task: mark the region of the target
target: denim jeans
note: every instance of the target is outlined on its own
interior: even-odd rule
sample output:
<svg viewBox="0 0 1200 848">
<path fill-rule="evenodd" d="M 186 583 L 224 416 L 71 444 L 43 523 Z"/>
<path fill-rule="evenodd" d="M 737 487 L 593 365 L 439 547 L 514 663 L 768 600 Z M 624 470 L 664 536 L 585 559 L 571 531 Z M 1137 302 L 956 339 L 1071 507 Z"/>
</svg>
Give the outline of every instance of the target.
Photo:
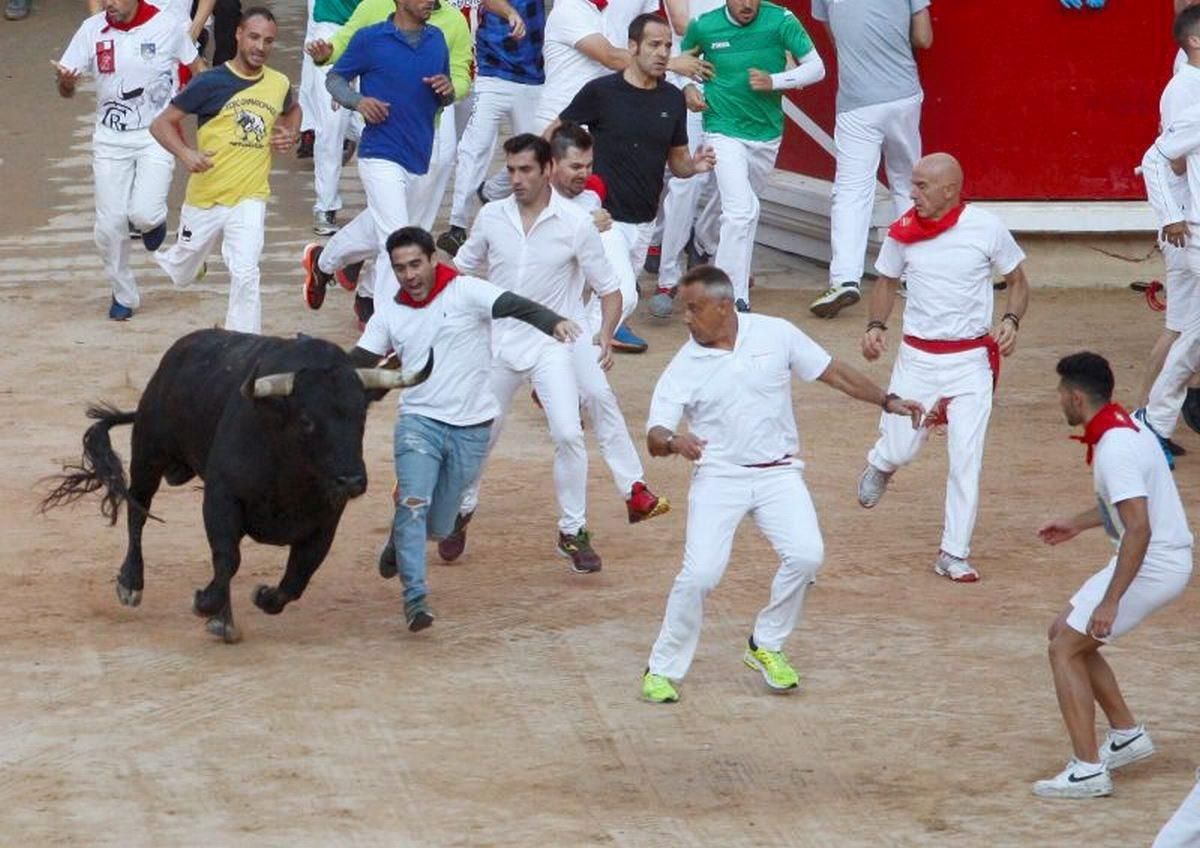
<svg viewBox="0 0 1200 848">
<path fill-rule="evenodd" d="M 409 602 L 426 595 L 426 542 L 428 538 L 441 539 L 452 533 L 463 492 L 478 474 L 487 451 L 491 422 L 470 426 L 454 426 L 417 414 L 401 414 L 397 420 L 394 433 L 394 452 L 398 494 L 392 530 L 392 538 L 405 600 Z"/>
</svg>

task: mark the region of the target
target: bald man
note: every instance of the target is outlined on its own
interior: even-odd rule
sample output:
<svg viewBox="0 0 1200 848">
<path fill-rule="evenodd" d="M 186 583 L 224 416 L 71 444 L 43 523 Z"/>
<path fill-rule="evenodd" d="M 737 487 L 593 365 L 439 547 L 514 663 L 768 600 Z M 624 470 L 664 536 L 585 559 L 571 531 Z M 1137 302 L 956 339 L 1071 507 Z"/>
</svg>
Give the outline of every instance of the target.
<svg viewBox="0 0 1200 848">
<path fill-rule="evenodd" d="M 919 401 L 931 412 L 919 430 L 894 426 L 887 415 L 880 419 L 880 437 L 870 452 L 858 486 L 859 503 L 867 509 L 878 505 L 894 472 L 915 459 L 932 428 L 944 426 L 948 436 L 949 471 L 945 503 L 945 527 L 933 571 L 956 582 L 977 582 L 979 575 L 969 562 L 970 542 L 977 515 L 979 482 L 986 431 L 1001 357 L 1012 354 L 1028 301 L 1028 284 L 1022 265 L 1025 256 L 996 215 L 962 202 L 963 173 L 959 164 L 950 154 L 936 153 L 920 159 L 913 168 L 911 196 L 915 206 L 891 225 L 875 266 L 879 276 L 869 299 L 869 318 L 861 349 L 867 361 L 875 361 L 887 350 L 887 325 L 902 275 L 908 284 L 901 339 L 888 392 Z M 1007 302 L 1001 319 L 993 324 L 993 274 L 1001 274 L 1007 284 Z"/>
</svg>

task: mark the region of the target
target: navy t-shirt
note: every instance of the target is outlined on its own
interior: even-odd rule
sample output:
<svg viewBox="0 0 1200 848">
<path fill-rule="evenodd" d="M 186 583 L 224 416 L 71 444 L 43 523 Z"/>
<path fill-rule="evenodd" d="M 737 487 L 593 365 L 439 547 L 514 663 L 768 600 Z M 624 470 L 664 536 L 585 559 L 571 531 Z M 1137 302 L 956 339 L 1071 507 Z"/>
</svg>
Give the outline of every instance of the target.
<svg viewBox="0 0 1200 848">
<path fill-rule="evenodd" d="M 595 171 L 605 182 L 607 189 L 605 207 L 617 222 L 644 223 L 656 218 L 670 148 L 687 145 L 686 106 L 681 89 L 662 80 L 654 89 L 642 89 L 629 84 L 620 72 L 589 81 L 560 115 L 560 119 L 587 125 L 595 140 Z"/>
</svg>

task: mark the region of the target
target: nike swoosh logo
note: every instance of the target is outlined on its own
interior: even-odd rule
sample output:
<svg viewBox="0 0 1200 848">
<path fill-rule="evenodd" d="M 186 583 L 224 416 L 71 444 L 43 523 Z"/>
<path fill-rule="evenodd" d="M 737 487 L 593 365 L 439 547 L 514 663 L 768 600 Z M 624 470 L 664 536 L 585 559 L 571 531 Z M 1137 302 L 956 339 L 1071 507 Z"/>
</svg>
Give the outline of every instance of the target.
<svg viewBox="0 0 1200 848">
<path fill-rule="evenodd" d="M 1078 777 L 1073 773 L 1067 776 L 1070 783 L 1075 783 L 1084 782 L 1098 777 L 1104 774 L 1103 770 L 1095 773 L 1081 777 Z"/>
<path fill-rule="evenodd" d="M 1119 744 L 1115 742 L 1111 745 L 1111 751 L 1119 751 L 1141 738 L 1143 734 L 1140 733 Z"/>
</svg>

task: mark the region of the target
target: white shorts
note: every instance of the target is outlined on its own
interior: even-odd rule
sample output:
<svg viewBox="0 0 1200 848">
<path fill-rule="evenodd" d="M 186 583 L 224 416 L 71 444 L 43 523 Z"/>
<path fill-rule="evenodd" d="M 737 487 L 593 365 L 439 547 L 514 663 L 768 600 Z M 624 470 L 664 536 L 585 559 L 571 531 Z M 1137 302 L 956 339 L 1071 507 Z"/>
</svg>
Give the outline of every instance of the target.
<svg viewBox="0 0 1200 848">
<path fill-rule="evenodd" d="M 1110 637 L 1100 640 L 1107 643 L 1130 631 L 1148 616 L 1177 598 L 1186 588 L 1191 576 L 1191 549 L 1164 556 L 1160 554 L 1146 560 L 1121 599 Z M 1066 620 L 1067 625 L 1085 636 L 1094 609 L 1104 597 L 1116 568 L 1117 559 L 1115 555 L 1105 568 L 1091 576 L 1072 597 L 1070 602 L 1072 609 Z"/>
</svg>

